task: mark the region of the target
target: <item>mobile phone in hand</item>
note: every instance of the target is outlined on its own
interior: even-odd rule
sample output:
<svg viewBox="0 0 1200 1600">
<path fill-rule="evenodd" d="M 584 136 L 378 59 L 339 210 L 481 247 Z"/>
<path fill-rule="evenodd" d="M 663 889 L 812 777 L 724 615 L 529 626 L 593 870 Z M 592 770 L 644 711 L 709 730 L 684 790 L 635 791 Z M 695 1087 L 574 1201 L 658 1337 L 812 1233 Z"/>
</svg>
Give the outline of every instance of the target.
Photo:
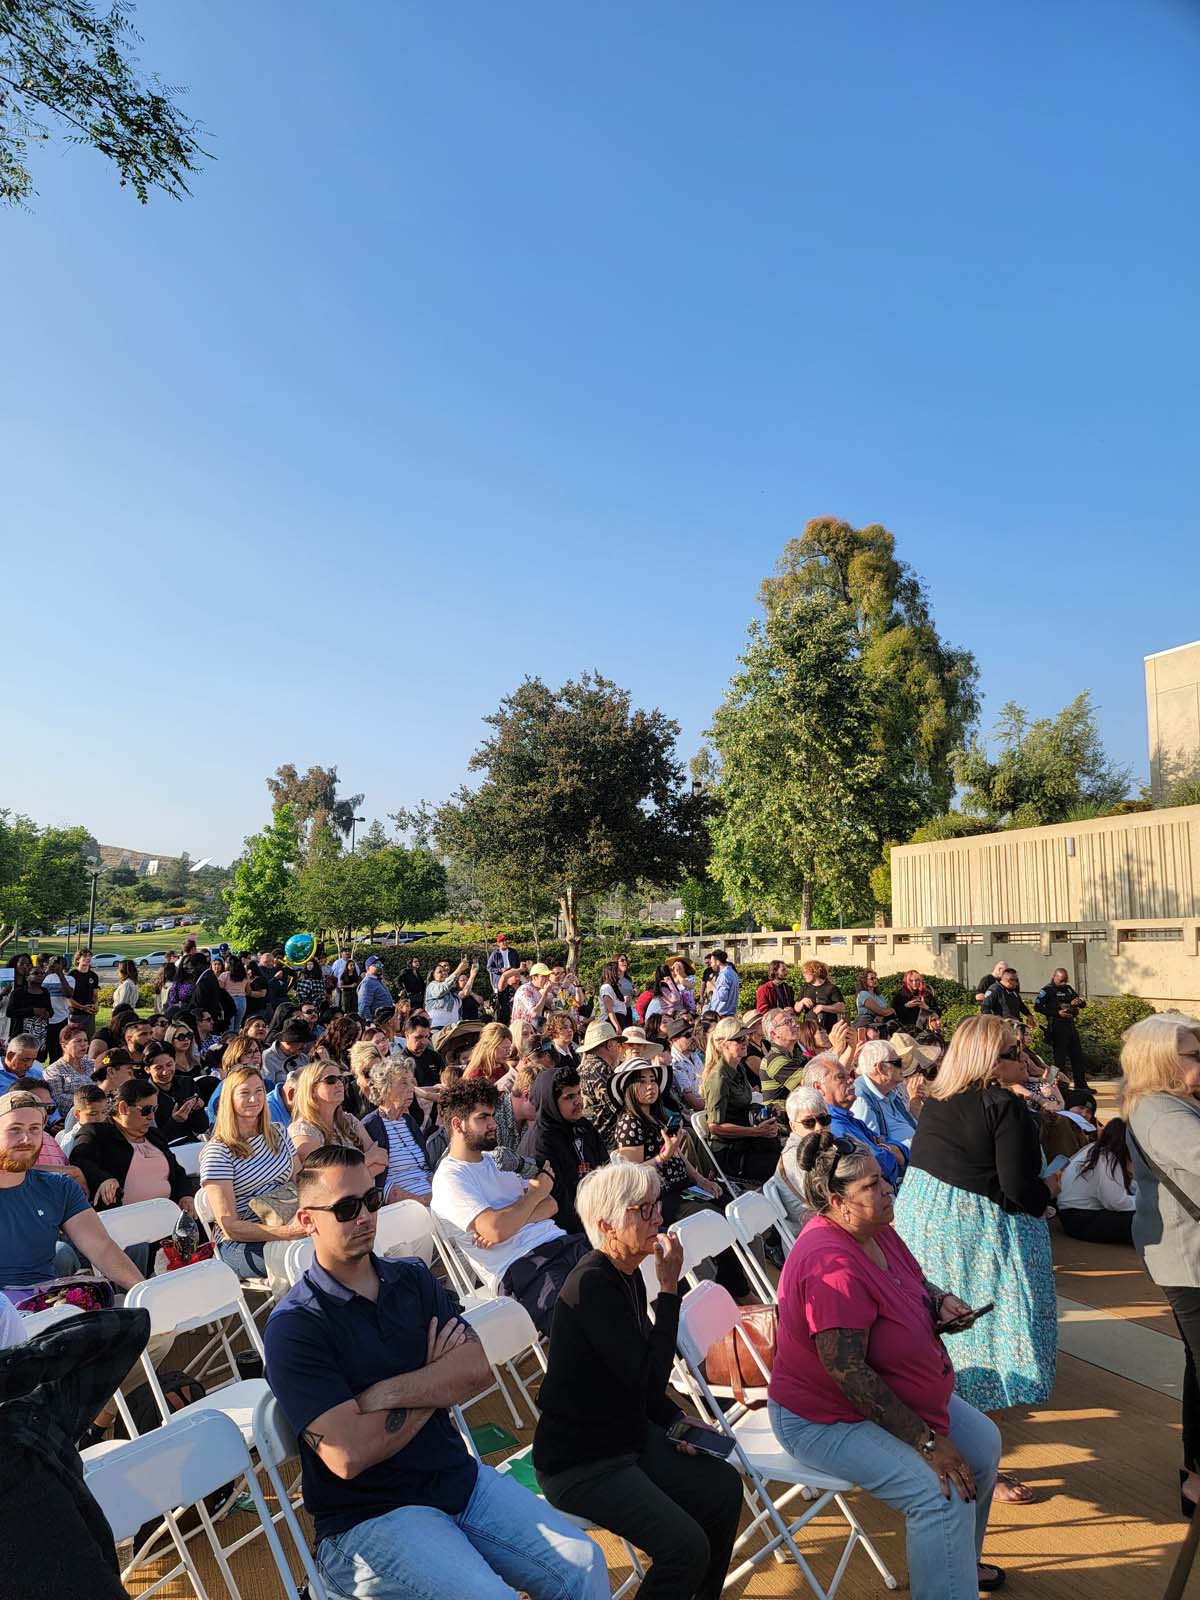
<svg viewBox="0 0 1200 1600">
<path fill-rule="evenodd" d="M 939 1334 L 954 1333 L 967 1330 L 980 1318 L 994 1310 L 994 1303 L 988 1303 L 983 1306 L 939 1324 L 937 1330 Z"/>
</svg>

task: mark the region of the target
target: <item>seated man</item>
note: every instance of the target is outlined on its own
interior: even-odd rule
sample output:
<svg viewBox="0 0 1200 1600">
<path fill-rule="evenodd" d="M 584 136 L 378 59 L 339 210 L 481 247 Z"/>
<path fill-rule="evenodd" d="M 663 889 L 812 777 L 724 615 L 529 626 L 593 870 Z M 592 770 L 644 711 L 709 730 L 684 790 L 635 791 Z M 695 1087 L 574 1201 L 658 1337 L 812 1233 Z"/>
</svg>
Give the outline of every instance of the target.
<svg viewBox="0 0 1200 1600">
<path fill-rule="evenodd" d="M 879 1164 L 883 1176 L 894 1189 L 898 1187 L 907 1163 L 907 1156 L 899 1146 L 885 1142 L 869 1127 L 852 1114 L 855 1097 L 855 1081 L 853 1073 L 836 1056 L 827 1053 L 813 1058 L 804 1071 L 804 1085 L 819 1090 L 831 1117 L 830 1132 L 836 1137 L 844 1137 L 869 1145 Z"/>
<path fill-rule="evenodd" d="M 857 1057 L 852 1115 L 870 1128 L 882 1140 L 908 1153 L 916 1127 L 916 1120 L 910 1108 L 907 1094 L 900 1087 L 902 1081 L 919 1070 L 919 1063 L 910 1057 L 908 1066 L 903 1062 L 893 1040 L 873 1040 L 863 1044 Z"/>
<path fill-rule="evenodd" d="M 590 1539 L 520 1484 L 473 1460 L 448 1411 L 492 1383 L 492 1373 L 475 1334 L 456 1316 L 443 1290 L 420 1260 L 381 1260 L 372 1254 L 380 1198 L 360 1150 L 327 1145 L 309 1156 L 298 1173 L 298 1219 L 314 1243 L 315 1262 L 271 1314 L 265 1333 L 267 1379 L 300 1440 L 304 1503 L 315 1522 L 316 1553 L 331 1593 L 383 1600 L 404 1600 L 418 1593 L 430 1600 L 501 1600 L 522 1589 L 536 1600 L 600 1600 L 610 1594 L 604 1555 Z"/>
<path fill-rule="evenodd" d="M 587 1241 L 581 1234 L 567 1235 L 554 1220 L 553 1175 L 543 1172 L 530 1180 L 500 1169 L 492 1154 L 497 1145 L 496 1116 L 498 1090 L 487 1079 L 464 1079 L 444 1090 L 440 1112 L 449 1137 L 449 1149 L 434 1171 L 431 1208 L 455 1244 L 492 1289 L 520 1299 L 542 1335 L 548 1335 L 555 1302 L 570 1269 L 588 1251 Z"/>
<path fill-rule="evenodd" d="M 34 1285 L 78 1270 L 76 1250 L 116 1287 L 127 1290 L 143 1276 L 107 1232 L 77 1182 L 64 1173 L 36 1169 L 42 1146 L 45 1113 L 34 1094 L 19 1090 L 0 1095 L 0 1286 Z M 70 1243 L 56 1265 L 60 1229 Z"/>
<path fill-rule="evenodd" d="M 801 1021 L 795 1010 L 778 1008 L 766 1011 L 762 1021 L 762 1032 L 769 1047 L 762 1059 L 759 1071 L 764 1104 L 785 1101 L 791 1089 L 800 1085 L 807 1058 L 799 1046 Z"/>
<path fill-rule="evenodd" d="M 23 1087 L 31 1080 L 40 1080 L 43 1076 L 43 1068 L 38 1064 L 39 1040 L 31 1034 L 18 1033 L 10 1038 L 5 1051 L 3 1068 L 0 1068 L 0 1093 Z"/>
</svg>

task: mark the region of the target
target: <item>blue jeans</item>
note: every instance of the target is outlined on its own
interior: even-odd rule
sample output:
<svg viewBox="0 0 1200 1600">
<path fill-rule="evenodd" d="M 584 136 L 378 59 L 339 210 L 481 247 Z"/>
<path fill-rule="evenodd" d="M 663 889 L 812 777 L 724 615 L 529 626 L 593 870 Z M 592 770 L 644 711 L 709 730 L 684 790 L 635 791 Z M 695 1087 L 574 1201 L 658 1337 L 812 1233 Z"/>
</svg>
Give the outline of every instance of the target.
<svg viewBox="0 0 1200 1600">
<path fill-rule="evenodd" d="M 226 1264 L 230 1266 L 241 1279 L 251 1279 L 265 1276 L 266 1270 L 264 1254 L 265 1242 L 250 1242 L 222 1240 L 217 1243 L 217 1255 Z"/>
<path fill-rule="evenodd" d="M 402 1506 L 321 1541 L 316 1557 L 330 1591 L 351 1600 L 510 1600 L 521 1589 L 534 1600 L 608 1600 L 610 1589 L 605 1558 L 598 1545 L 547 1504 L 511 1478 L 481 1464 L 474 1490 L 464 1511 L 456 1517 L 427 1506 Z"/>
<path fill-rule="evenodd" d="M 943 1496 L 938 1476 L 918 1452 L 873 1422 L 812 1424 L 769 1400 L 769 1415 L 773 1431 L 783 1448 L 806 1464 L 852 1482 L 905 1514 L 910 1593 L 921 1600 L 978 1600 L 977 1568 L 988 1520 L 1001 1451 L 1000 1431 L 987 1416 L 952 1394 L 949 1406 L 950 1438 L 971 1467 L 976 1482 L 977 1500 L 966 1503 L 952 1486 L 949 1499 Z"/>
</svg>

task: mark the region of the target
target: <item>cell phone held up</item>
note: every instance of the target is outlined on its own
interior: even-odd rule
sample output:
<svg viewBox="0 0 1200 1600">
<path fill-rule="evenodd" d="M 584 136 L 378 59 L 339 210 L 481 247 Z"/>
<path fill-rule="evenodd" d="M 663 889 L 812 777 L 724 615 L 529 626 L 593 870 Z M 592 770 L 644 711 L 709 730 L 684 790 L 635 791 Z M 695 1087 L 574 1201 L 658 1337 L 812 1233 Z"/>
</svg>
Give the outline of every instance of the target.
<svg viewBox="0 0 1200 1600">
<path fill-rule="evenodd" d="M 987 1304 L 939 1324 L 937 1330 L 939 1335 L 959 1333 L 972 1327 L 977 1320 L 994 1310 L 994 1303 Z"/>
</svg>

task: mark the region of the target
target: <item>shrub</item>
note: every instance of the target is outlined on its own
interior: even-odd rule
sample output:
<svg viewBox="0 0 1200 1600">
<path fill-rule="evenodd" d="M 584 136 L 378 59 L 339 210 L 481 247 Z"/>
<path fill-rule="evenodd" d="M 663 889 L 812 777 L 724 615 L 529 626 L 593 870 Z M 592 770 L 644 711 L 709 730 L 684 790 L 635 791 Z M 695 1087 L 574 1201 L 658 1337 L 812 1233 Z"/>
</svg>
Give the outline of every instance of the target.
<svg viewBox="0 0 1200 1600">
<path fill-rule="evenodd" d="M 1131 995 L 1120 995 L 1090 1001 L 1079 1017 L 1078 1030 L 1085 1058 L 1091 1072 L 1117 1076 L 1120 1070 L 1120 1052 L 1124 1034 L 1137 1022 L 1155 1013 L 1155 1008 L 1147 1001 Z"/>
<path fill-rule="evenodd" d="M 941 1020 L 943 1038 L 948 1042 L 952 1036 L 955 1028 L 965 1017 L 979 1014 L 979 1006 L 972 1000 L 959 1001 L 945 1007 L 942 1013 Z"/>
<path fill-rule="evenodd" d="M 153 1011 L 156 998 L 152 983 L 140 983 L 139 988 L 138 1011 Z M 98 1005 L 105 1010 L 111 1010 L 113 996 L 116 985 L 110 984 L 101 987 L 98 991 L 97 998 Z"/>
</svg>

